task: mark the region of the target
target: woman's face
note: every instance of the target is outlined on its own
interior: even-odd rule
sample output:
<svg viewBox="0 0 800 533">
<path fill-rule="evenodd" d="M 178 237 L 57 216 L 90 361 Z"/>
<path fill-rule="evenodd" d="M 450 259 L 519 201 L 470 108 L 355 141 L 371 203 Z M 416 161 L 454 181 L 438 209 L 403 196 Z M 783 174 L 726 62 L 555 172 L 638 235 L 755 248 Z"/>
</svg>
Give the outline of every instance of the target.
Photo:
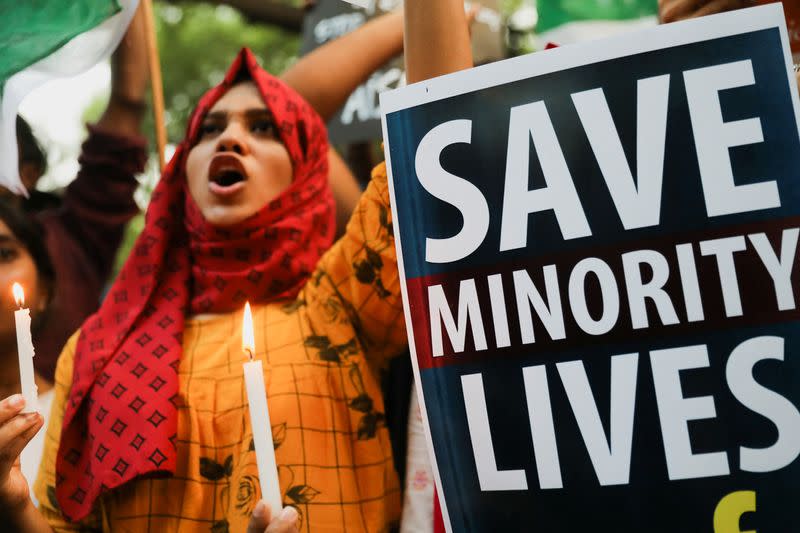
<svg viewBox="0 0 800 533">
<path fill-rule="evenodd" d="M 186 169 L 189 192 L 205 218 L 210 224 L 221 227 L 235 225 L 261 210 L 268 203 L 292 184 L 293 174 L 292 162 L 288 152 L 281 142 L 274 119 L 262 99 L 254 82 L 236 84 L 214 105 L 203 120 L 199 141 L 189 152 Z"/>
<path fill-rule="evenodd" d="M 0 343 L 14 342 L 15 334 L 15 325 L 12 312 L 19 308 L 13 297 L 12 286 L 16 281 L 23 287 L 25 298 L 24 306 L 31 309 L 31 315 L 34 316 L 45 309 L 47 296 L 44 287 L 40 287 L 36 266 L 32 257 L 25 247 L 11 231 L 4 221 L 0 220 L 0 311 L 2 315 L 0 322 Z"/>
</svg>

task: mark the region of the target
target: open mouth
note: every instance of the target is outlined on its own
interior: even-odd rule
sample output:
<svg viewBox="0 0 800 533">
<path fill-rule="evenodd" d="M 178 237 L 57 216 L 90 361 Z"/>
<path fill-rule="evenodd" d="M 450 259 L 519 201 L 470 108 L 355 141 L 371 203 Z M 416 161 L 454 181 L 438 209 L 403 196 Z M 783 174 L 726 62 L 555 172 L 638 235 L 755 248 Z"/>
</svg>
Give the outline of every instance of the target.
<svg viewBox="0 0 800 533">
<path fill-rule="evenodd" d="M 218 154 L 212 159 L 209 170 L 209 188 L 212 193 L 219 196 L 227 196 L 232 195 L 244 188 L 247 177 L 243 164 L 235 155 L 229 154 Z"/>
<path fill-rule="evenodd" d="M 241 182 L 245 181 L 245 177 L 242 173 L 233 170 L 229 170 L 215 176 L 210 181 L 222 187 L 229 187 Z"/>
</svg>

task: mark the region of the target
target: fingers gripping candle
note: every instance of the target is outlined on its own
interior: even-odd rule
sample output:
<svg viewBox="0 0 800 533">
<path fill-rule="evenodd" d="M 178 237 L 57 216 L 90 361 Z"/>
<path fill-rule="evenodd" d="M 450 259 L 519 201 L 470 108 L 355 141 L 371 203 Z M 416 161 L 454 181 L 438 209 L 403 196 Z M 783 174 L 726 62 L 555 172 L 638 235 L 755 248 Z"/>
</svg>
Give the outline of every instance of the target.
<svg viewBox="0 0 800 533">
<path fill-rule="evenodd" d="M 29 309 L 23 307 L 24 303 L 24 291 L 19 283 L 14 283 L 12 289 L 15 300 L 19 308 L 15 313 L 15 320 L 20 374 L 21 392 L 25 400 L 25 407 L 23 412 L 35 412 L 38 407 L 38 397 L 33 364 L 34 350 L 31 333 L 31 319 Z"/>
<path fill-rule="evenodd" d="M 277 470 L 271 426 L 263 376 L 263 368 L 260 360 L 254 360 L 255 352 L 254 332 L 249 302 L 245 304 L 243 324 L 243 351 L 248 357 L 249 361 L 244 363 L 244 374 L 255 450 L 259 475 L 262 498 L 270 505 L 273 518 L 282 510 L 282 500 Z"/>
</svg>

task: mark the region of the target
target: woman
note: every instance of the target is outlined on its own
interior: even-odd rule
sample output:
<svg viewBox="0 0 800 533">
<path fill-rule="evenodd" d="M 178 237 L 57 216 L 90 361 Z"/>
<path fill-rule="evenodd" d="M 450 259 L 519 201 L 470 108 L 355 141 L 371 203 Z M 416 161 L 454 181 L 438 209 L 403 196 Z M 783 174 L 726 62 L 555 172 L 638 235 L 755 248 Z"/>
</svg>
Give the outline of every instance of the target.
<svg viewBox="0 0 800 533">
<path fill-rule="evenodd" d="M 11 287 L 15 282 L 20 283 L 25 292 L 25 306 L 31 310 L 33 334 L 38 333 L 44 322 L 55 287 L 55 274 L 45 243 L 42 228 L 23 212 L 5 201 L 0 201 L 0 306 L 2 313 L 0 320 L 0 397 L 7 397 L 20 392 L 15 320 L 13 312 L 19 307 L 13 297 Z M 21 472 L 31 485 L 35 479 L 44 445 L 44 434 L 39 432 L 30 442 L 21 457 Z M 44 419 L 48 419 L 53 396 L 53 384 L 36 372 L 35 381 L 38 389 L 39 411 Z M 22 397 L 17 394 L 12 401 L 17 401 Z"/>
<path fill-rule="evenodd" d="M 243 530 L 248 521 L 252 531 L 264 530 L 271 514 L 256 502 L 257 475 L 242 379 L 241 308 L 246 298 L 254 302 L 257 356 L 266 362 L 265 373 L 284 503 L 294 505 L 270 522 L 270 530 L 383 531 L 399 518 L 399 491 L 385 428 L 376 374 L 386 358 L 402 350 L 405 341 L 385 172 L 380 167 L 356 209 L 345 236 L 317 262 L 333 235 L 332 201 L 327 184 L 325 127 L 300 97 L 256 66 L 253 56 L 245 50 L 238 56 L 222 84 L 205 95 L 189 123 L 188 132 L 152 197 L 144 232 L 102 308 L 67 345 L 58 365 L 55 406 L 36 492 L 42 500 L 39 513 L 24 496 L 18 471 L 0 459 L 0 499 L 9 523 L 25 531 L 87 528 L 110 530 Z M 462 4 L 451 0 L 434 7 L 410 0 L 405 8 L 418 27 L 409 26 L 409 72 L 446 73 L 458 58 L 470 57 Z M 10 458 L 42 422 L 23 418 L 6 400 L 0 403 L 0 449 Z M 423 53 L 433 31 L 435 40 L 466 55 Z"/>
</svg>

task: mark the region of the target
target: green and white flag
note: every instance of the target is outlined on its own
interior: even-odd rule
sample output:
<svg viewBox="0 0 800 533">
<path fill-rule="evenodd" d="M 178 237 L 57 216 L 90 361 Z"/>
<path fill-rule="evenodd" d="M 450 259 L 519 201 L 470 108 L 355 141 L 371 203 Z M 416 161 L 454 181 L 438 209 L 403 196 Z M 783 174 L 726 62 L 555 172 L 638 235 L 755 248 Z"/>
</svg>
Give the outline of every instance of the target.
<svg viewBox="0 0 800 533">
<path fill-rule="evenodd" d="M 541 44 L 552 42 L 558 44 L 570 44 L 575 42 L 600 38 L 631 29 L 656 24 L 658 7 L 657 0 L 536 0 L 538 19 L 536 30 Z"/>
<path fill-rule="evenodd" d="M 77 75 L 87 70 L 111 54 L 122 38 L 135 12 L 139 0 L 27 0 L 18 2 L 0 2 L 0 20 L 4 21 L 0 29 L 0 184 L 18 194 L 26 194 L 18 174 L 18 158 L 15 123 L 18 107 L 27 94 L 52 79 Z"/>
</svg>

